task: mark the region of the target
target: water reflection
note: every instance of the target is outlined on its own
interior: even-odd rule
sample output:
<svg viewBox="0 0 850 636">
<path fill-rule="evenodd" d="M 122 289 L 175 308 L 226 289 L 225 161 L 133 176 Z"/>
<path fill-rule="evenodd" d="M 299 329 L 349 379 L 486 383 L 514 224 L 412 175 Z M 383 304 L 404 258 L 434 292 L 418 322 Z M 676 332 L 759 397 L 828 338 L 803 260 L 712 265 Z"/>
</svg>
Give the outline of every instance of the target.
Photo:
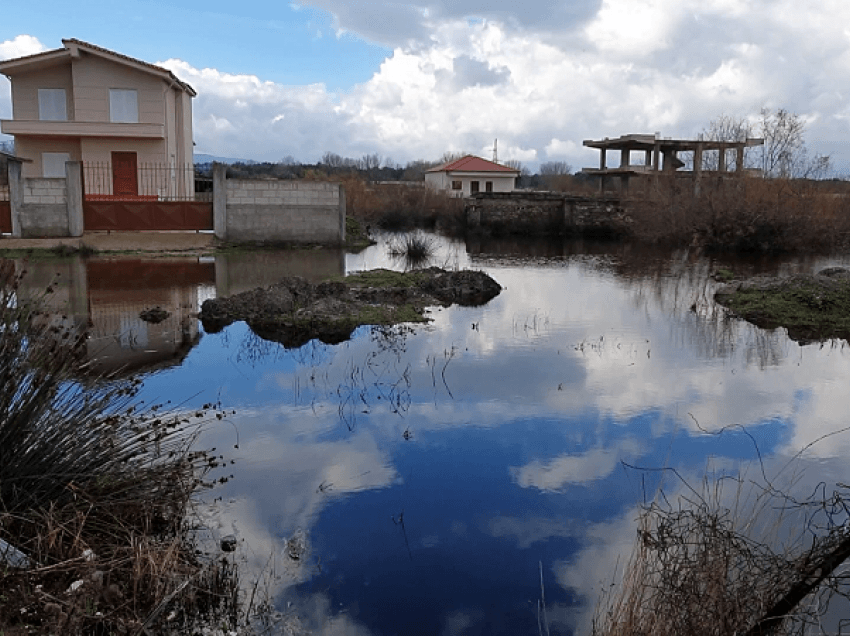
<svg viewBox="0 0 850 636">
<path fill-rule="evenodd" d="M 180 365 L 201 338 L 196 314 L 203 299 L 212 295 L 227 295 L 273 283 L 286 276 L 302 276 L 315 281 L 344 274 L 344 258 L 341 250 L 301 251 L 282 251 L 238 252 L 219 254 L 212 258 L 170 258 L 144 259 L 133 257 L 64 258 L 14 261 L 17 273 L 26 272 L 22 279 L 20 292 L 23 297 L 44 298 L 55 313 L 51 320 L 87 332 L 85 357 L 87 373 L 103 374 L 150 372 Z M 161 308 L 169 314 L 159 323 L 141 318 L 140 313 L 155 307 Z"/>
<path fill-rule="evenodd" d="M 241 323 L 202 338 L 179 365 L 145 378 L 144 398 L 217 400 L 238 411 L 234 422 L 208 432 L 201 443 L 224 450 L 236 478 L 214 493 L 216 531 L 239 536 L 246 582 L 262 575 L 264 590 L 286 616 L 315 633 L 536 634 L 541 561 L 552 634 L 588 633 L 594 595 L 608 584 L 632 547 L 638 503 L 652 498 L 664 475 L 628 467 L 671 468 L 698 484 L 708 464 L 731 473 L 754 466 L 772 476 L 804 446 L 845 426 L 850 396 L 844 389 L 850 361 L 844 342 L 800 347 L 778 330 L 768 332 L 728 318 L 713 302 L 714 273 L 720 266 L 747 274 L 816 270 L 848 259 L 741 260 L 613 244 L 486 241 L 469 244 L 442 240 L 436 258 L 442 265 L 482 268 L 506 288 L 501 295 L 483 307 L 434 310 L 429 325 L 393 330 L 358 329 L 352 340 L 335 346 L 313 342 L 294 350 L 260 339 Z M 207 294 L 241 291 L 303 266 L 282 256 L 240 254 L 233 262 L 215 260 L 210 278 L 188 284 L 197 296 L 172 295 L 173 303 L 196 304 Z M 811 489 L 819 480 L 846 481 L 850 435 L 843 433 L 811 446 L 800 460 L 800 489 Z M 315 257 L 314 272 L 393 267 L 384 243 L 356 255 Z M 67 285 L 67 304 L 84 304 L 88 321 L 92 283 Z M 287 556 L 287 542 L 300 531 L 308 550 L 298 561 Z"/>
</svg>

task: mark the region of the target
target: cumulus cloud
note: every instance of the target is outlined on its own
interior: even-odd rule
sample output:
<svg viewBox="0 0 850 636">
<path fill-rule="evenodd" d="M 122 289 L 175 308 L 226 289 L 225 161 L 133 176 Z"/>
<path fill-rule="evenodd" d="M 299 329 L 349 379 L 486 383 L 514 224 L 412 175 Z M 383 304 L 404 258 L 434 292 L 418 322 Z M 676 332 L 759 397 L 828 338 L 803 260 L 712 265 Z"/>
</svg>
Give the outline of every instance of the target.
<svg viewBox="0 0 850 636">
<path fill-rule="evenodd" d="M 12 39 L 0 42 L 0 61 L 34 54 L 48 50 L 37 38 L 30 35 L 19 35 Z M 11 118 L 12 114 L 10 86 L 8 79 L 4 76 L 0 76 L 0 119 Z"/>
<path fill-rule="evenodd" d="M 850 79 L 850 41 L 843 26 L 850 21 L 850 5 L 839 0 L 824 0 L 815 10 L 788 0 L 737 3 L 726 0 L 658 0 L 643 4 L 626 0 L 532 1 L 518 10 L 515 2 L 470 0 L 418 3 L 352 3 L 339 0 L 313 0 L 301 4 L 330 12 L 338 37 L 355 37 L 393 49 L 369 80 L 336 94 L 321 83 L 287 87 L 250 74 L 229 74 L 213 69 L 198 69 L 178 59 L 163 63 L 200 90 L 195 103 L 195 135 L 199 151 L 273 161 L 287 155 L 313 162 L 327 150 L 350 157 L 375 152 L 402 162 L 419 158 L 436 159 L 449 150 L 471 150 L 484 154 L 498 137 L 501 159 L 519 159 L 532 165 L 550 159 L 565 160 L 576 168 L 596 165 L 596 155 L 580 145 L 583 139 L 637 132 L 661 132 L 666 136 L 693 136 L 718 114 L 746 116 L 765 106 L 787 108 L 811 121 L 808 134 L 812 151 L 833 155 L 839 172 L 850 170 L 850 152 L 839 141 L 850 133 L 850 101 L 841 87 Z M 33 37 L 21 36 L 0 45 L 2 55 L 24 53 L 40 46 Z"/>
<path fill-rule="evenodd" d="M 552 492 L 560 491 L 567 485 L 579 485 L 605 478 L 612 474 L 622 458 L 632 458 L 642 452 L 640 444 L 633 440 L 626 439 L 617 441 L 613 448 L 596 448 L 581 454 L 572 455 L 566 454 L 545 462 L 534 460 L 523 466 L 510 468 L 511 473 L 518 486 L 525 488 L 533 487 L 543 491 Z"/>
</svg>

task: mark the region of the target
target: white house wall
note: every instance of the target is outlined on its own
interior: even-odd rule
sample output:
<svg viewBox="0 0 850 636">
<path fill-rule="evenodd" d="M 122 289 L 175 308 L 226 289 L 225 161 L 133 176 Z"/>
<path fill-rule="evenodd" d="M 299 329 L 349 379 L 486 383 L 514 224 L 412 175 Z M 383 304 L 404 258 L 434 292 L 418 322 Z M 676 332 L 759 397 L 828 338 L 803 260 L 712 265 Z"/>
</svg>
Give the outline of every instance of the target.
<svg viewBox="0 0 850 636">
<path fill-rule="evenodd" d="M 492 192 L 512 192 L 515 188 L 516 176 L 488 173 L 472 173 L 432 172 L 425 175 L 426 185 L 436 189 L 445 191 L 450 195 L 456 197 L 468 197 L 472 195 L 471 186 L 472 181 L 479 181 L 479 192 L 486 192 L 486 185 L 488 181 L 493 183 Z M 452 181 L 461 181 L 462 187 L 460 191 L 451 189 Z"/>
</svg>

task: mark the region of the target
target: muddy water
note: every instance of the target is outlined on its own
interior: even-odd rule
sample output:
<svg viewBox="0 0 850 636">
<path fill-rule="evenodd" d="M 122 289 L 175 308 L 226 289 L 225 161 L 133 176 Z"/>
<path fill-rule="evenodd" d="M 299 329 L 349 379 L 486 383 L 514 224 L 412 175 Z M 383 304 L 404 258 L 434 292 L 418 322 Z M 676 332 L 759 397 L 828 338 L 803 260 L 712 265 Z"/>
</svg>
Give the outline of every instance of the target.
<svg viewBox="0 0 850 636">
<path fill-rule="evenodd" d="M 201 443 L 221 449 L 235 478 L 211 493 L 213 532 L 237 536 L 244 580 L 263 577 L 258 594 L 281 612 L 279 624 L 338 634 L 537 634 L 542 571 L 550 633 L 588 633 L 597 593 L 614 579 L 635 539 L 637 506 L 663 487 L 670 497 L 704 476 L 752 471 L 782 481 L 792 459 L 798 488 L 850 479 L 844 458 L 850 448 L 850 434 L 829 435 L 846 427 L 850 407 L 850 352 L 843 341 L 800 347 L 779 330 L 767 332 L 729 318 L 712 300 L 712 273 L 721 266 L 744 274 L 814 271 L 827 265 L 850 265 L 850 257 L 734 260 L 620 245 L 502 241 L 454 242 L 438 239 L 432 265 L 485 269 L 505 290 L 484 307 L 435 309 L 429 325 L 377 330 L 362 327 L 351 341 L 333 347 L 313 342 L 293 351 L 259 339 L 240 322 L 217 334 L 204 334 L 193 315 L 203 298 L 243 290 L 291 274 L 323 276 L 376 267 L 404 267 L 380 244 L 354 256 L 331 252 L 263 253 L 177 261 L 69 260 L 28 264 L 34 292 L 61 271 L 55 294 L 67 320 L 90 325 L 90 358 L 104 369 L 145 373 L 143 398 L 194 405 L 217 400 L 238 414 L 207 432 Z M 173 313 L 159 326 L 140 321 L 137 313 L 155 304 Z"/>
</svg>

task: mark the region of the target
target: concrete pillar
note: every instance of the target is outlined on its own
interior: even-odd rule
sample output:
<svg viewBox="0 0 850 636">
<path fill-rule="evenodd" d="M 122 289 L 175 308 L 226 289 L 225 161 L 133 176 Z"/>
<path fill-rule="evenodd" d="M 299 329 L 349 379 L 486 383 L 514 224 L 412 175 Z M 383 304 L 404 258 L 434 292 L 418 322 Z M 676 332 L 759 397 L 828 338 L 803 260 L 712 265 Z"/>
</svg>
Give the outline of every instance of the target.
<svg viewBox="0 0 850 636">
<path fill-rule="evenodd" d="M 24 187 L 22 175 L 22 162 L 14 159 L 10 158 L 8 162 L 8 173 L 10 196 L 10 208 L 11 214 L 12 236 L 18 238 L 22 237 L 21 216 L 23 212 L 24 196 Z"/>
<path fill-rule="evenodd" d="M 346 195 L 344 186 L 340 183 L 339 188 L 339 203 L 340 225 L 340 243 L 344 243 L 346 240 Z"/>
<path fill-rule="evenodd" d="M 227 214 L 226 165 L 219 163 L 213 163 L 213 201 L 214 233 L 217 238 L 221 240 L 226 240 L 227 236 Z"/>
<path fill-rule="evenodd" d="M 726 147 L 722 145 L 719 150 L 718 165 L 718 172 L 722 173 L 726 171 Z"/>
<path fill-rule="evenodd" d="M 630 150 L 623 148 L 621 151 L 620 163 L 620 167 L 628 167 L 630 164 Z"/>
<path fill-rule="evenodd" d="M 644 163 L 646 167 L 652 166 L 652 151 L 650 150 L 646 150 L 645 152 Z"/>
<path fill-rule="evenodd" d="M 72 261 L 69 274 L 70 281 L 69 300 L 70 310 L 74 317 L 79 320 L 79 324 L 88 324 L 89 314 L 89 296 L 87 276 L 87 268 L 86 264 L 81 257 L 75 256 Z"/>
<path fill-rule="evenodd" d="M 84 231 L 83 197 L 82 182 L 82 166 L 81 162 L 68 161 L 65 166 L 66 172 L 66 200 L 68 219 L 69 234 L 73 237 L 79 237 L 83 235 Z"/>
<path fill-rule="evenodd" d="M 607 152 L 605 148 L 601 148 L 600 151 L 600 170 L 605 170 L 607 167 L 606 158 L 606 154 Z"/>
<path fill-rule="evenodd" d="M 698 198 L 700 195 L 702 171 L 703 159 L 703 144 L 698 142 L 694 150 L 694 163 L 693 167 L 694 177 L 694 193 Z"/>
<path fill-rule="evenodd" d="M 231 292 L 229 272 L 229 259 L 227 254 L 217 254 L 215 257 L 215 279 L 216 295 L 220 298 L 230 296 Z"/>
<path fill-rule="evenodd" d="M 736 172 L 742 172 L 744 168 L 744 146 L 742 145 L 737 147 L 736 152 L 737 157 L 736 168 Z"/>
</svg>

